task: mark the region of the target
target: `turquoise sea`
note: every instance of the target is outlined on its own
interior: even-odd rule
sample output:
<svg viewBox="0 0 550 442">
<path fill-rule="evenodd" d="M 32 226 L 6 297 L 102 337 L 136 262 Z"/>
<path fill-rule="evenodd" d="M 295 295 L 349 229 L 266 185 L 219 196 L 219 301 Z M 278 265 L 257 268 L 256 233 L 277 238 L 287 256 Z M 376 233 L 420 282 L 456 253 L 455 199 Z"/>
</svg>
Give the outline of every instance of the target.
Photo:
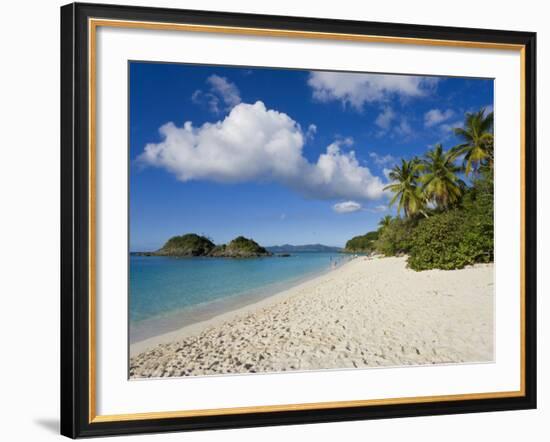
<svg viewBox="0 0 550 442">
<path fill-rule="evenodd" d="M 198 257 L 192 258 L 185 258 L 130 256 L 129 304 L 130 332 L 130 341 L 134 342 L 206 319 L 229 310 L 257 301 L 331 269 L 342 264 L 349 257 L 336 253 L 324 253 L 303 252 L 292 253 L 290 257 L 270 257 L 242 259 Z"/>
</svg>

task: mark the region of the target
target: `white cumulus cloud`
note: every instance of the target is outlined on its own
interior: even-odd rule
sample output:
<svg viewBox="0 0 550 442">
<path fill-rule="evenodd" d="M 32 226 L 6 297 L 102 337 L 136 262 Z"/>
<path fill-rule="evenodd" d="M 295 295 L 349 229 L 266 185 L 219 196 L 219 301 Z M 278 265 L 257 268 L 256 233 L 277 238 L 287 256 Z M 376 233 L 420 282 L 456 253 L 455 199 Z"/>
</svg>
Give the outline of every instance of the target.
<svg viewBox="0 0 550 442">
<path fill-rule="evenodd" d="M 401 98 L 420 97 L 429 94 L 437 83 L 437 78 L 416 76 L 371 74 L 330 72 L 311 72 L 308 81 L 309 86 L 313 89 L 313 97 L 320 101 L 338 100 L 360 110 L 365 103 L 378 102 L 386 102 L 391 98 L 396 96 Z"/>
<path fill-rule="evenodd" d="M 333 210 L 338 213 L 350 213 L 358 211 L 362 209 L 362 208 L 361 204 L 354 201 L 347 201 L 343 202 L 337 203 L 333 205 Z"/>
<path fill-rule="evenodd" d="M 315 162 L 308 161 L 302 154 L 305 138 L 299 124 L 284 113 L 266 108 L 263 102 L 259 101 L 254 104 L 240 103 L 233 108 L 227 117 L 221 121 L 196 127 L 189 120 L 180 128 L 170 121 L 159 129 L 163 142 L 147 144 L 138 161 L 142 164 L 166 169 L 181 181 L 206 180 L 224 183 L 232 183 L 252 181 L 265 181 L 276 182 L 294 190 L 309 198 L 322 199 L 378 199 L 384 195 L 384 183 L 381 178 L 372 174 L 368 167 L 360 165 L 353 150 L 343 152 L 340 147 L 350 140 L 335 141 L 328 146 L 325 153 L 321 154 Z"/>
<path fill-rule="evenodd" d="M 424 118 L 424 123 L 425 127 L 432 127 L 441 123 L 448 120 L 454 116 L 454 111 L 450 109 L 443 111 L 439 109 L 432 109 L 425 113 Z"/>
</svg>

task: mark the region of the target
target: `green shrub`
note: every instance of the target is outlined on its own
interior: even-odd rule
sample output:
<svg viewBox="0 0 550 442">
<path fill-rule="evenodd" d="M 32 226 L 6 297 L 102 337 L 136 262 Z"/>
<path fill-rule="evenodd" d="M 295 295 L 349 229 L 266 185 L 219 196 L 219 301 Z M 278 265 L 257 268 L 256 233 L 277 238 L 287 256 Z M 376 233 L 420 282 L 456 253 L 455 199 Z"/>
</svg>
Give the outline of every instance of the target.
<svg viewBox="0 0 550 442">
<path fill-rule="evenodd" d="M 382 228 L 374 246 L 377 252 L 387 256 L 393 256 L 408 253 L 412 244 L 411 242 L 413 235 L 413 233 L 417 223 L 416 219 L 408 219 L 394 218 L 389 225 Z"/>
<path fill-rule="evenodd" d="M 409 253 L 408 265 L 415 270 L 423 270 L 435 268 L 445 269 L 462 268 L 466 265 L 474 262 L 475 249 L 471 247 L 471 240 L 463 237 L 464 233 L 463 225 L 465 220 L 462 213 L 457 210 L 438 214 L 424 220 L 420 221 L 414 233 L 415 233 Z"/>
<path fill-rule="evenodd" d="M 409 267 L 415 270 L 423 270 L 436 268 L 449 270 L 459 268 L 479 262 L 491 262 L 494 258 L 494 235 L 492 182 L 484 181 L 475 183 L 465 196 L 462 207 L 456 208 L 446 212 L 435 214 L 429 218 L 420 220 L 414 231 L 408 262 Z"/>
</svg>

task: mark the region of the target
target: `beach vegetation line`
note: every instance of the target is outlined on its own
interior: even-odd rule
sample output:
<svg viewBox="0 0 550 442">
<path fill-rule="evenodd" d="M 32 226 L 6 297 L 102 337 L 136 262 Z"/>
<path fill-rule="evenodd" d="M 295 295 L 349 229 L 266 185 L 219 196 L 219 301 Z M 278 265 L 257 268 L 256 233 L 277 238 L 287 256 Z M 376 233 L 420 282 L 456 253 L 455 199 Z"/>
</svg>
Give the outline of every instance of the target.
<svg viewBox="0 0 550 442">
<path fill-rule="evenodd" d="M 404 159 L 389 172 L 390 183 L 384 188 L 393 194 L 389 204 L 397 207 L 397 217 L 386 216 L 380 221 L 378 230 L 348 241 L 350 245 L 359 244 L 364 246 L 363 252 L 378 253 L 388 256 L 408 255 L 408 266 L 414 270 L 439 269 L 455 269 L 481 262 L 492 262 L 494 258 L 494 191 L 493 174 L 494 154 L 493 113 L 483 108 L 477 112 L 466 114 L 464 126 L 453 129 L 454 133 L 463 142 L 446 151 L 441 144 L 437 144 L 422 157 Z"/>
</svg>

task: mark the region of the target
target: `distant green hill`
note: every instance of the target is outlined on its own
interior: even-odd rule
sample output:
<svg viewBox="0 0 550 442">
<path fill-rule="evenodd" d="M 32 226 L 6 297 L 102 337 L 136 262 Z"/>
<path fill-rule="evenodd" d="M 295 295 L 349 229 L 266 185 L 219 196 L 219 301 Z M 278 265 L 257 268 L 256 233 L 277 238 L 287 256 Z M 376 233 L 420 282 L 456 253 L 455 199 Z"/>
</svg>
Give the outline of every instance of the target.
<svg viewBox="0 0 550 442">
<path fill-rule="evenodd" d="M 285 245 L 267 247 L 267 250 L 274 253 L 281 253 L 304 252 L 338 252 L 342 250 L 341 248 L 329 246 L 318 244 L 296 245 L 284 244 Z"/>
<path fill-rule="evenodd" d="M 206 237 L 191 233 L 180 236 L 174 236 L 167 241 L 161 249 L 153 253 L 153 255 L 162 256 L 206 256 L 215 248 L 215 244 Z"/>
<path fill-rule="evenodd" d="M 354 237 L 347 242 L 344 249 L 344 252 L 351 253 L 369 253 L 374 251 L 374 243 L 378 238 L 378 234 L 377 230 L 372 232 L 368 232 L 367 234 Z"/>
<path fill-rule="evenodd" d="M 220 257 L 245 258 L 250 257 L 271 256 L 270 252 L 251 239 L 246 238 L 242 236 L 239 236 L 231 241 L 229 244 L 217 246 L 210 252 L 209 256 Z"/>
</svg>

